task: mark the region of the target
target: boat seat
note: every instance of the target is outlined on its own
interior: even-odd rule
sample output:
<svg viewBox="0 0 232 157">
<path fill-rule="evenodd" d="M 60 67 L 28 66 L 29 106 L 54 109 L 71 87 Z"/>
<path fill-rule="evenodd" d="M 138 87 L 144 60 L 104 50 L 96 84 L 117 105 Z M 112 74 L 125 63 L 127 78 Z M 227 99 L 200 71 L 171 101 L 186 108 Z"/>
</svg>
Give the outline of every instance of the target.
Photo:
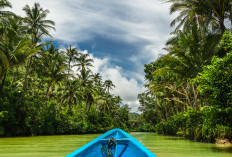
<svg viewBox="0 0 232 157">
<path fill-rule="evenodd" d="M 128 138 L 124 138 L 120 139 L 116 139 L 117 144 L 126 144 L 131 140 Z M 100 143 L 103 144 L 107 144 L 108 139 L 100 139 Z"/>
</svg>

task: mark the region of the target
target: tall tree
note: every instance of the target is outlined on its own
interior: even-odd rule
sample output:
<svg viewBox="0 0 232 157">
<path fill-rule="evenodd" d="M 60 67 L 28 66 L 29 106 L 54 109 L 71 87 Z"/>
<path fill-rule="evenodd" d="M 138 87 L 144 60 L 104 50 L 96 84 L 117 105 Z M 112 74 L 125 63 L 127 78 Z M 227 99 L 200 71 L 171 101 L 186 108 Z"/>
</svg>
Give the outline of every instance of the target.
<svg viewBox="0 0 232 157">
<path fill-rule="evenodd" d="M 90 67 L 94 66 L 92 65 L 93 61 L 93 59 L 89 58 L 89 54 L 81 54 L 79 58 L 78 56 L 77 62 L 78 63 L 73 66 L 77 66 L 78 69 L 76 70 L 80 70 L 82 72 L 86 72 L 89 68 Z"/>
<path fill-rule="evenodd" d="M 93 75 L 93 81 L 95 85 L 95 86 L 99 86 L 100 87 L 102 82 L 102 78 L 100 74 L 101 73 L 97 73 Z"/>
<path fill-rule="evenodd" d="M 71 108 L 73 105 L 77 105 L 79 103 L 80 107 L 83 99 L 83 97 L 80 90 L 80 83 L 78 79 L 75 80 L 68 80 L 65 84 L 65 86 L 63 90 L 62 91 L 63 95 L 62 93 L 62 104 L 66 104 L 69 105 L 69 110 L 71 110 Z"/>
<path fill-rule="evenodd" d="M 12 12 L 4 10 L 6 9 L 4 8 L 12 8 L 12 7 L 11 3 L 7 0 L 0 0 L 0 22 L 4 22 L 4 20 L 6 20 L 9 16 L 14 15 Z"/>
<path fill-rule="evenodd" d="M 104 84 L 106 90 L 109 94 L 110 90 L 114 89 L 112 88 L 115 87 L 115 86 L 111 80 L 106 80 Z"/>
<path fill-rule="evenodd" d="M 58 49 L 56 49 L 54 45 L 50 45 L 52 46 L 48 47 L 47 51 L 41 53 L 41 57 L 38 60 L 36 66 L 37 64 L 37 73 L 47 78 L 47 88 L 46 95 L 49 95 L 50 90 L 51 92 L 51 86 L 52 88 L 53 84 L 59 82 L 67 77 L 67 75 L 65 72 L 67 69 L 67 65 L 65 64 L 66 58 Z"/>
<path fill-rule="evenodd" d="M 4 60 L 1 65 L 2 69 L 0 78 L 1 82 L 1 89 L 2 89 L 8 68 L 16 66 L 16 67 L 20 64 L 25 63 L 26 59 L 32 54 L 33 54 L 35 50 L 30 46 L 31 39 L 30 38 L 30 34 L 25 36 L 24 31 L 24 27 L 23 27 L 21 19 L 17 17 L 12 17 L 7 21 L 9 21 L 9 25 L 5 28 L 3 32 L 2 39 L 0 42 L 0 51 Z"/>
<path fill-rule="evenodd" d="M 65 52 L 68 58 L 67 57 L 68 70 L 68 74 L 70 74 L 71 69 L 71 65 L 72 61 L 74 63 L 76 63 L 77 60 L 79 55 L 80 55 L 77 49 L 76 48 L 72 48 L 70 44 L 69 48 L 66 48 L 66 52 Z"/>
<path fill-rule="evenodd" d="M 39 3 L 35 3 L 34 6 L 35 7 L 30 8 L 27 4 L 23 9 L 26 14 L 26 16 L 24 19 L 25 24 L 27 25 L 28 29 L 27 33 L 30 34 L 32 34 L 32 44 L 34 48 L 38 46 L 37 45 L 41 40 L 42 36 L 51 36 L 51 34 L 49 32 L 50 28 L 51 29 L 55 30 L 54 26 L 55 24 L 55 22 L 51 20 L 48 20 L 46 19 L 49 12 L 49 10 L 44 10 L 42 7 L 41 8 Z M 25 78 L 23 86 L 24 91 L 25 90 L 27 86 L 27 78 L 28 76 L 31 63 L 32 57 L 27 60 L 27 65 L 26 69 Z"/>
<path fill-rule="evenodd" d="M 36 45 L 36 44 L 40 42 L 42 36 L 51 36 L 50 32 L 48 31 L 51 29 L 55 30 L 54 26 L 55 24 L 55 22 L 51 20 L 46 20 L 48 13 L 50 13 L 48 9 L 44 10 L 42 7 L 41 8 L 39 3 L 35 3 L 33 7 L 31 9 L 27 4 L 23 9 L 26 14 L 26 18 L 25 16 L 24 21 L 28 28 L 28 34 L 33 34 L 32 43 Z"/>
<path fill-rule="evenodd" d="M 203 65 L 209 64 L 212 57 L 212 56 L 216 55 L 216 49 L 215 49 L 218 44 L 220 40 L 220 35 L 214 34 L 213 34 L 205 28 L 202 32 L 198 25 L 194 22 L 195 23 L 191 23 L 189 31 L 187 32 L 178 31 L 175 35 L 174 37 L 167 41 L 165 49 L 169 52 L 168 54 L 163 56 L 164 60 L 165 61 L 166 61 L 165 65 L 168 65 L 168 69 L 180 75 L 184 79 L 188 78 L 192 78 L 196 76 L 198 72 L 202 70 Z"/>
<path fill-rule="evenodd" d="M 171 26 L 174 26 L 177 22 L 178 24 L 175 30 L 179 30 L 182 26 L 184 30 L 189 27 L 187 26 L 193 22 L 196 22 L 201 25 L 204 24 L 204 26 L 210 26 L 212 30 L 219 30 L 222 35 L 226 29 L 225 22 L 227 20 L 231 20 L 231 5 L 230 0 L 178 0 L 169 0 L 166 2 L 168 2 L 172 3 L 170 11 L 170 14 L 177 12 L 179 12 L 178 16 L 171 22 Z"/>
</svg>

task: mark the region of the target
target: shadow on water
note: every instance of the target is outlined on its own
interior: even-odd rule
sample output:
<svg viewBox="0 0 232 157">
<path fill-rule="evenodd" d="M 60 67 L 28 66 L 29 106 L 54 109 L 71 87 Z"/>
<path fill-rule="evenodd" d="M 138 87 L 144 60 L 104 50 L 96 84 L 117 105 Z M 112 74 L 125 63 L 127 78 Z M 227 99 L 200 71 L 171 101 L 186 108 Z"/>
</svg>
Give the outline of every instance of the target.
<svg viewBox="0 0 232 157">
<path fill-rule="evenodd" d="M 211 147 L 212 151 L 217 152 L 223 152 L 228 153 L 232 153 L 232 146 L 230 145 L 231 146 L 223 145 L 219 145 Z"/>
<path fill-rule="evenodd" d="M 166 137 L 164 136 L 166 140 L 187 140 L 182 137 L 167 137 L 169 136 Z"/>
</svg>

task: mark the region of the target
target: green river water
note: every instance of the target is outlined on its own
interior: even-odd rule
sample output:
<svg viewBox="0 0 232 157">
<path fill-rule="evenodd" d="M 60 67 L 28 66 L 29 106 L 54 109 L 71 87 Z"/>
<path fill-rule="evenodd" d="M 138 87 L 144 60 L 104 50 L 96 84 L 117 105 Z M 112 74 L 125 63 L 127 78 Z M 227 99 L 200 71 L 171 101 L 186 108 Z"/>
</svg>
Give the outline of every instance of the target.
<svg viewBox="0 0 232 157">
<path fill-rule="evenodd" d="M 25 137 L 4 138 L 0 138 L 0 157 L 63 157 L 99 136 L 101 134 L 88 134 L 84 135 L 75 135 L 47 136 Z M 129 133 L 159 157 L 232 157 L 232 147 L 226 147 L 223 145 L 210 144 L 195 142 L 176 137 L 164 136 L 160 136 L 153 133 Z"/>
</svg>

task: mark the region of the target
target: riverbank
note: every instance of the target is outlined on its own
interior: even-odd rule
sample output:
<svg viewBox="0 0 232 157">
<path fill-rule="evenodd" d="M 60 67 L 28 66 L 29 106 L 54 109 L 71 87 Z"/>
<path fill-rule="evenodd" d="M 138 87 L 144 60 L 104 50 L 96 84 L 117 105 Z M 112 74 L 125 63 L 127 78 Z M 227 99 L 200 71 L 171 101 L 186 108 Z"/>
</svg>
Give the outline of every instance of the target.
<svg viewBox="0 0 232 157">
<path fill-rule="evenodd" d="M 184 112 L 180 112 L 175 115 L 171 116 L 168 120 L 163 120 L 155 124 L 149 121 L 145 122 L 140 120 L 137 126 L 133 128 L 136 131 L 144 131 L 155 132 L 161 135 L 166 135 L 177 136 L 196 141 L 210 143 L 217 143 L 215 142 L 224 143 L 232 143 L 232 124 L 231 120 L 232 112 L 232 108 L 230 107 L 225 108 L 221 108 L 217 106 L 205 106 L 197 110 L 191 109 Z M 145 115 L 137 115 L 136 120 L 143 119 Z M 221 139 L 222 142 L 218 141 L 218 139 Z M 132 122 L 130 123 L 134 124 L 137 122 Z"/>
</svg>

